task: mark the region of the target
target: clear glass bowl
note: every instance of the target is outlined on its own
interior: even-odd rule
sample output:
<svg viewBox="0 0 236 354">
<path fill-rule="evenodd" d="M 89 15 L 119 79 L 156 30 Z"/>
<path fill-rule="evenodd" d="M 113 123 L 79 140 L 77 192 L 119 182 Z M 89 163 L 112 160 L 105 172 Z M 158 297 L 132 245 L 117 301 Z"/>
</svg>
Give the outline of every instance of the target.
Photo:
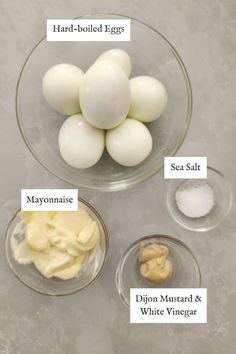
<svg viewBox="0 0 236 354">
<path fill-rule="evenodd" d="M 125 303 L 129 306 L 130 300 L 130 288 L 191 288 L 200 287 L 201 283 L 201 273 L 197 261 L 192 252 L 184 243 L 173 237 L 164 235 L 151 235 L 139 239 L 130 245 L 121 258 L 117 268 L 116 279 L 116 285 L 119 294 Z M 148 245 L 153 244 L 154 243 L 167 246 L 169 250 L 168 259 L 172 262 L 173 268 L 173 273 L 170 279 L 162 284 L 154 284 L 142 278 L 139 273 L 140 263 L 138 259 L 139 253 L 141 248 Z"/>
<path fill-rule="evenodd" d="M 104 222 L 96 210 L 88 203 L 82 199 L 79 198 L 79 203 L 97 223 L 100 231 L 100 244 L 98 249 L 92 259 L 90 259 L 87 267 L 79 273 L 77 277 L 69 280 L 62 280 L 55 277 L 48 279 L 43 276 L 36 268 L 34 264 L 24 265 L 20 264 L 15 260 L 11 246 L 11 236 L 16 226 L 21 219 L 19 215 L 20 210 L 18 210 L 10 222 L 7 230 L 5 242 L 5 251 L 7 260 L 10 267 L 18 279 L 25 285 L 36 292 L 47 295 L 66 295 L 71 294 L 83 289 L 92 283 L 96 279 L 102 268 L 105 262 L 108 250 L 108 234 Z"/>
<path fill-rule="evenodd" d="M 185 216 L 179 209 L 176 203 L 175 198 L 175 194 L 178 189 L 183 183 L 187 181 L 186 179 L 174 179 L 167 182 L 167 207 L 171 215 L 176 222 L 183 227 L 189 230 L 196 231 L 207 231 L 212 229 L 219 225 L 223 221 L 230 211 L 232 204 L 232 194 L 230 186 L 228 182 L 224 176 L 218 171 L 213 168 L 209 167 L 207 169 L 207 179 L 205 180 L 212 188 L 214 193 L 215 199 L 215 204 L 211 211 L 205 216 L 197 218 L 189 217 Z"/>
<path fill-rule="evenodd" d="M 16 100 L 16 111 L 19 127 L 24 141 L 36 159 L 49 171 L 61 179 L 76 186 L 103 191 L 111 191 L 129 188 L 153 175 L 163 167 L 164 156 L 174 155 L 182 144 L 190 122 L 192 107 L 192 99 L 190 83 L 185 67 L 179 55 L 167 39 L 155 30 L 141 22 L 131 18 L 131 42 L 47 42 L 45 37 L 34 47 L 23 66 L 17 85 Z M 100 161 L 93 167 L 83 170 L 76 169 L 67 165 L 60 156 L 58 145 L 58 132 L 65 118 L 49 107 L 42 95 L 41 85 L 43 76 L 47 69 L 53 65 L 64 62 L 78 65 L 82 70 L 86 71 L 101 53 L 112 48 L 120 48 L 125 50 L 130 54 L 133 65 L 131 76 L 144 75 L 154 76 L 164 83 L 168 93 L 168 105 L 162 116 L 155 122 L 148 124 L 154 142 L 153 149 L 149 157 L 140 165 L 131 168 L 123 167 L 115 162 L 105 153 Z M 101 18 L 112 19 L 126 17 L 107 13 L 106 15 L 93 15 L 84 17 L 97 19 Z"/>
</svg>

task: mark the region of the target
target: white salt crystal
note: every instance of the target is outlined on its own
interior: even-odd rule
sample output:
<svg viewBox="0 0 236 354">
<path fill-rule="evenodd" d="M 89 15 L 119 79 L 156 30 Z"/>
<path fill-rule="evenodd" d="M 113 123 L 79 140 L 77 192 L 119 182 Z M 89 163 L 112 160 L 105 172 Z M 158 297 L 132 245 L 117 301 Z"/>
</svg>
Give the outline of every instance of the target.
<svg viewBox="0 0 236 354">
<path fill-rule="evenodd" d="M 204 181 L 194 180 L 188 180 L 182 184 L 175 193 L 175 197 L 176 203 L 179 209 L 184 215 L 188 217 L 197 218 L 205 216 L 211 211 L 214 206 L 215 202 L 215 198 L 213 190 L 211 186 Z"/>
</svg>

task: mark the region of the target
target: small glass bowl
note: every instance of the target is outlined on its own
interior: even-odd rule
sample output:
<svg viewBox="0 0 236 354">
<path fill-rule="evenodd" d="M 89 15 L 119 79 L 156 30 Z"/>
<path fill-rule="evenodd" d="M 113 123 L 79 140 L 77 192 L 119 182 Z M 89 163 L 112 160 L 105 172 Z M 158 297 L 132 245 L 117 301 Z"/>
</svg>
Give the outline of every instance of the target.
<svg viewBox="0 0 236 354">
<path fill-rule="evenodd" d="M 130 42 L 48 42 L 45 37 L 40 40 L 30 53 L 23 66 L 18 81 L 16 93 L 16 112 L 19 129 L 26 144 L 33 155 L 41 164 L 45 168 L 59 178 L 68 183 L 84 188 L 101 191 L 115 191 L 129 188 L 157 173 L 163 166 L 165 156 L 175 155 L 183 142 L 190 123 L 192 108 L 192 96 L 190 83 L 186 69 L 182 60 L 177 52 L 164 36 L 149 26 L 130 17 L 131 38 Z M 160 118 L 153 122 L 147 124 L 153 139 L 153 147 L 149 156 L 140 165 L 133 167 L 124 167 L 112 160 L 106 151 L 97 164 L 87 169 L 77 169 L 67 165 L 60 155 L 58 144 L 58 137 L 59 131 L 66 117 L 54 111 L 46 102 L 42 94 L 42 79 L 46 71 L 55 64 L 66 63 L 77 65 L 85 72 L 103 52 L 113 48 L 119 48 L 128 52 L 132 60 L 132 77 L 140 75 L 148 75 L 158 78 L 166 87 L 168 94 L 168 101 L 166 109 Z M 125 19 L 128 17 L 112 14 L 100 14 L 81 17 L 80 19 Z"/>
<path fill-rule="evenodd" d="M 211 211 L 206 215 L 202 217 L 196 218 L 185 216 L 179 209 L 176 203 L 175 197 L 175 193 L 183 183 L 187 181 L 186 179 L 175 179 L 168 181 L 167 190 L 167 207 L 171 215 L 176 222 L 184 228 L 194 231 L 199 231 L 201 232 L 210 230 L 214 228 L 220 224 L 225 218 L 228 214 L 231 208 L 232 204 L 232 194 L 230 186 L 228 182 L 224 176 L 218 171 L 213 168 L 209 167 L 207 169 L 207 180 L 198 180 L 201 181 L 206 181 L 210 185 L 213 190 L 215 198 L 215 204 Z M 193 181 L 197 181 L 195 178 Z"/>
<path fill-rule="evenodd" d="M 200 287 L 201 283 L 201 273 L 196 259 L 192 252 L 184 243 L 173 237 L 164 235 L 150 235 L 137 240 L 129 246 L 121 258 L 117 268 L 116 277 L 116 285 L 119 294 L 125 303 L 129 306 L 130 300 L 130 288 L 193 288 Z M 171 277 L 165 282 L 161 284 L 154 284 L 142 278 L 139 272 L 140 267 L 139 256 L 140 249 L 145 246 L 149 245 L 155 243 L 168 247 L 169 251 L 168 259 L 170 260 L 173 266 L 173 272 Z"/>
<path fill-rule="evenodd" d="M 62 280 L 55 277 L 48 279 L 43 276 L 36 268 L 34 264 L 24 265 L 20 264 L 15 260 L 11 246 L 11 236 L 16 226 L 21 219 L 19 215 L 20 210 L 18 210 L 10 222 L 7 230 L 5 242 L 5 252 L 8 263 L 15 275 L 21 282 L 29 288 L 41 294 L 59 296 L 72 294 L 83 289 L 89 285 L 96 279 L 104 264 L 107 255 L 109 242 L 106 227 L 102 219 L 96 210 L 88 203 L 79 197 L 79 204 L 87 211 L 91 218 L 97 222 L 100 232 L 100 244 L 98 249 L 91 262 L 89 261 L 89 266 L 79 272 L 77 277 L 67 280 Z"/>
</svg>

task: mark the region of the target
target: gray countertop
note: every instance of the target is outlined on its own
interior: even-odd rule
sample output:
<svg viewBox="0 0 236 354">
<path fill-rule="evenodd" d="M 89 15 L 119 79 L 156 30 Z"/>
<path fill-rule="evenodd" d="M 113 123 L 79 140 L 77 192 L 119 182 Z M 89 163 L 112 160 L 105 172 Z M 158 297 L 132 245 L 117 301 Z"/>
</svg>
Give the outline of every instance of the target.
<svg viewBox="0 0 236 354">
<path fill-rule="evenodd" d="M 207 155 L 210 165 L 220 170 L 230 181 L 234 193 L 236 188 L 235 146 L 236 110 L 236 2 L 232 0 L 174 0 L 170 1 L 128 0 L 81 1 L 71 0 L 20 0 L 0 0 L 0 41 L 1 45 L 0 64 L 0 108 L 1 116 L 0 145 L 1 176 L 0 181 L 0 224 L 2 243 L 0 258 L 0 353 L 13 354 L 77 354 L 141 354 L 145 353 L 178 354 L 236 354 L 236 283 L 235 268 L 236 264 L 235 205 L 226 220 L 215 230 L 204 233 L 186 231 L 171 220 L 165 205 L 165 183 L 162 171 L 151 179 L 128 191 L 103 194 L 81 190 L 80 195 L 97 207 L 106 222 L 110 236 L 110 251 L 105 267 L 95 283 L 80 293 L 65 297 L 55 298 L 37 294 L 23 286 L 12 274 L 6 262 L 4 252 L 4 238 L 7 225 L 11 217 L 20 204 L 20 188 L 42 187 L 61 188 L 70 187 L 45 171 L 30 154 L 23 142 L 16 123 L 14 98 L 17 79 L 25 58 L 33 45 L 44 35 L 46 18 L 71 18 L 88 13 L 105 12 L 123 13 L 144 21 L 164 34 L 177 49 L 185 63 L 191 80 L 194 100 L 193 118 L 188 134 L 178 155 Z M 118 260 L 126 246 L 140 236 L 156 232 L 170 234 L 182 240 L 193 249 L 201 268 L 204 286 L 208 288 L 208 325 L 130 325 L 129 312 L 118 296 L 115 285 L 115 273 Z"/>
</svg>

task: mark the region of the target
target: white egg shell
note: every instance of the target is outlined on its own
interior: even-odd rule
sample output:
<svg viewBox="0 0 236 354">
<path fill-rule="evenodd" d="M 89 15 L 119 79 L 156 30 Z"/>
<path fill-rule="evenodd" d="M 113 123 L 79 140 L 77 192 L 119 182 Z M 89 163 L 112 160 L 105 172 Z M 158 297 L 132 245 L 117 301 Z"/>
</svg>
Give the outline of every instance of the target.
<svg viewBox="0 0 236 354">
<path fill-rule="evenodd" d="M 167 93 L 165 88 L 163 84 L 158 80 L 152 77 L 148 76 L 140 76 L 132 78 L 130 81 L 131 97 L 131 102 L 130 109 L 128 115 L 133 118 L 137 119 L 143 122 L 150 122 L 158 118 L 162 114 L 166 107 L 167 103 Z"/>
<path fill-rule="evenodd" d="M 129 77 L 129 76 L 131 72 L 131 68 L 132 66 L 130 57 L 128 54 L 128 53 L 121 49 L 112 49 L 105 52 L 98 57 L 97 62 L 103 60 L 108 60 L 116 64 L 121 67 L 127 76 Z"/>
<path fill-rule="evenodd" d="M 101 61 L 94 64 L 85 74 L 80 90 L 80 103 L 82 112 L 86 120 L 95 127 L 102 129 L 110 129 L 115 127 L 123 121 L 127 115 L 130 104 L 130 93 L 129 80 L 120 67 L 108 61 Z"/>
<path fill-rule="evenodd" d="M 111 130 L 107 131 L 106 138 L 106 147 L 109 154 L 115 161 L 124 166 L 130 167 L 135 166 L 141 163 L 150 153 L 152 149 L 152 137 L 149 131 L 145 125 L 139 121 L 132 119 L 127 118 L 124 122 L 117 127 Z"/>
<path fill-rule="evenodd" d="M 72 115 L 81 112 L 80 108 L 79 97 L 79 91 L 80 87 L 84 74 L 82 70 L 75 66 L 70 64 L 57 64 L 59 65 L 52 66 L 45 74 L 43 78 L 42 85 L 43 94 L 48 104 L 58 112 L 67 115 Z"/>
<path fill-rule="evenodd" d="M 90 125 L 84 118 L 82 114 L 78 114 L 70 117 L 66 119 L 62 126 L 60 130 L 58 139 L 59 147 L 60 152 L 62 157 L 68 165 L 77 168 L 83 169 L 88 168 L 94 165 L 98 162 L 101 157 L 104 150 L 105 144 L 105 134 L 103 130 L 100 130 Z"/>
</svg>

